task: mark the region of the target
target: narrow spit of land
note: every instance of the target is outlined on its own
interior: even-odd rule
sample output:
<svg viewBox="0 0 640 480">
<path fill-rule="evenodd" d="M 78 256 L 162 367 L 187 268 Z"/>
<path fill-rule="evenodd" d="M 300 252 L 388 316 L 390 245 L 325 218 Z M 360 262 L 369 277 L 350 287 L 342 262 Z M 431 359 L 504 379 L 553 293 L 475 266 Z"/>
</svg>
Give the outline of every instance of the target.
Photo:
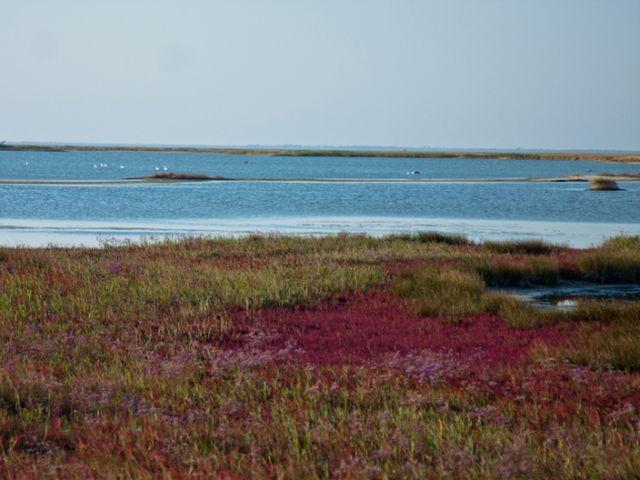
<svg viewBox="0 0 640 480">
<path fill-rule="evenodd" d="M 29 145 L 25 144 L 15 145 L 8 144 L 0 147 L 0 151 L 4 150 L 13 151 L 35 151 L 54 152 L 77 151 L 156 152 L 181 153 L 212 153 L 236 155 L 261 155 L 303 157 L 376 157 L 380 158 L 471 159 L 535 160 L 566 160 L 629 163 L 640 163 L 640 153 L 625 153 L 570 151 L 550 152 L 492 151 L 461 151 L 453 150 L 431 151 L 396 150 L 324 149 L 289 149 L 267 148 L 212 148 L 178 147 L 130 146 L 116 146 L 64 145 L 57 146 L 41 145 Z"/>
<path fill-rule="evenodd" d="M 177 174 L 162 174 L 161 176 L 151 175 L 153 176 L 108 180 L 46 180 L 41 179 L 35 180 L 0 180 L 0 185 L 110 185 L 191 182 L 282 182 L 347 183 L 502 183 L 525 182 L 533 183 L 540 182 L 555 182 L 559 183 L 568 182 L 584 183 L 591 182 L 597 179 L 604 179 L 615 182 L 640 182 L 640 174 L 633 174 L 615 175 L 611 174 L 599 175 L 575 175 L 562 177 L 534 178 L 517 177 L 511 178 L 396 178 L 387 179 L 347 178 L 232 178 L 217 176 L 210 176 L 198 174 L 187 175 Z"/>
</svg>

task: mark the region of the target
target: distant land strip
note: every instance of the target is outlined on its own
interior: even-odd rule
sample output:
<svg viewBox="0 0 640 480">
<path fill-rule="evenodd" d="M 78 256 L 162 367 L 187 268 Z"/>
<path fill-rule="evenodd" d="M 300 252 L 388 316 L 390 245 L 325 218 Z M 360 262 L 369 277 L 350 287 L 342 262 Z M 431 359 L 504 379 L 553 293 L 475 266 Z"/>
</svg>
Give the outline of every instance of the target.
<svg viewBox="0 0 640 480">
<path fill-rule="evenodd" d="M 536 178 L 517 177 L 513 178 L 396 178 L 389 179 L 345 178 L 241 178 L 211 177 L 199 174 L 159 174 L 145 177 L 105 180 L 46 180 L 42 179 L 32 180 L 26 179 L 22 180 L 0 179 L 0 185 L 124 185 L 189 182 L 197 183 L 208 182 L 267 182 L 290 183 L 476 183 L 553 182 L 559 183 L 568 182 L 586 183 L 598 178 L 619 182 L 640 182 L 640 173 L 637 174 L 624 174 L 574 175 L 562 177 Z"/>
<path fill-rule="evenodd" d="M 558 152 L 526 152 L 504 151 L 489 152 L 483 151 L 429 151 L 395 150 L 304 149 L 239 148 L 158 147 L 148 146 L 129 146 L 51 145 L 5 144 L 0 147 L 0 151 L 30 151 L 53 152 L 80 151 L 148 152 L 181 153 L 212 153 L 236 155 L 265 155 L 285 157 L 356 157 L 365 158 L 369 157 L 380 158 L 469 159 L 531 160 L 566 160 L 629 163 L 640 163 L 640 153 L 597 153 L 577 151 L 573 152 L 566 151 Z"/>
</svg>

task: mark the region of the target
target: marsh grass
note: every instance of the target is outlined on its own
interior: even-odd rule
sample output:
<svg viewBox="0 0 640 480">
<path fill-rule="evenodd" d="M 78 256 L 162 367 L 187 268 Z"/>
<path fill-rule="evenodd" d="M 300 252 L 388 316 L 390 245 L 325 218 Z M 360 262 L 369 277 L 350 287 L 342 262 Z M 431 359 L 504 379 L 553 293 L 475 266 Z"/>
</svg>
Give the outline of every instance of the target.
<svg viewBox="0 0 640 480">
<path fill-rule="evenodd" d="M 640 372 L 640 304 L 636 302 L 608 301 L 581 301 L 575 311 L 559 313 L 556 317 L 577 322 L 586 322 L 604 326 L 590 330 L 574 337 L 568 346 L 555 353 L 574 363 L 598 369 L 616 369 L 631 372 Z"/>
<path fill-rule="evenodd" d="M 509 325 L 516 328 L 532 328 L 542 324 L 562 321 L 600 323 L 629 322 L 640 322 L 640 304 L 632 302 L 601 300 L 579 300 L 576 308 L 571 310 L 543 309 L 536 308 L 512 295 L 488 290 L 481 274 L 472 271 L 430 266 L 424 266 L 402 273 L 395 277 L 392 286 L 394 292 L 413 301 L 417 314 L 425 316 L 440 316 L 446 321 L 455 323 L 471 315 L 486 313 L 499 316 Z M 522 279 L 521 272 L 517 270 L 517 275 L 508 278 L 516 284 Z M 499 284 L 512 285 L 504 280 L 505 276 L 501 275 Z M 556 276 L 550 278 L 555 281 Z"/>
<path fill-rule="evenodd" d="M 454 323 L 474 315 L 499 315 L 511 326 L 532 330 L 514 332 L 511 341 L 526 352 L 525 334 L 535 336 L 534 326 L 551 319 L 514 298 L 486 291 L 483 275 L 476 269 L 492 262 L 519 265 L 525 278 L 556 269 L 554 256 L 490 253 L 480 246 L 434 241 L 430 233 L 423 241 L 395 237 L 378 239 L 347 235 L 322 238 L 301 238 L 257 235 L 241 239 L 191 239 L 143 244 L 108 244 L 102 249 L 0 249 L 0 477 L 5 478 L 386 478 L 634 478 L 640 470 L 640 445 L 637 441 L 637 411 L 627 412 L 621 385 L 634 394 L 634 377 L 620 373 L 619 383 L 609 383 L 603 372 L 571 367 L 558 372 L 508 364 L 488 367 L 473 339 L 452 337 L 446 345 L 474 355 L 445 356 L 446 365 L 431 351 L 419 362 L 398 368 L 369 349 L 364 364 L 306 364 L 293 354 L 300 345 L 286 343 L 305 327 L 310 336 L 328 316 L 313 316 L 324 305 L 347 330 L 358 325 L 351 298 L 378 299 L 370 305 L 374 316 L 384 309 L 388 312 L 375 334 L 401 336 L 392 314 L 401 311 L 421 326 L 439 323 L 417 318 L 394 295 L 362 296 L 364 290 L 392 288 L 423 313 Z M 561 354 L 572 362 L 602 368 L 638 371 L 638 306 L 587 304 L 562 318 L 571 334 L 580 333 Z M 434 385 L 422 382 L 419 375 L 450 368 L 465 375 Z M 291 321 L 285 326 L 259 324 L 261 310 L 272 312 L 276 324 L 286 312 Z M 607 248 L 632 252 L 637 241 L 618 239 Z M 464 336 L 470 324 L 443 327 Z M 505 340 L 492 330 L 481 331 L 489 337 Z M 609 253 L 604 248 L 575 254 Z M 282 344 L 267 343 L 282 334 Z M 429 339 L 431 330 L 415 330 Z"/>
<path fill-rule="evenodd" d="M 485 285 L 481 278 L 475 274 L 452 269 L 441 269 L 434 267 L 426 267 L 409 272 L 403 272 L 394 280 L 393 289 L 399 295 L 416 300 L 417 306 L 417 312 L 424 316 L 440 316 L 449 321 L 456 321 L 462 317 L 483 312 L 483 296 Z"/>
<path fill-rule="evenodd" d="M 558 261 L 553 258 L 541 256 L 520 256 L 516 257 L 494 256 L 477 256 L 464 259 L 462 264 L 465 269 L 478 273 L 489 286 L 495 287 L 541 285 L 556 285 L 560 278 L 560 271 Z"/>
<path fill-rule="evenodd" d="M 460 234 L 448 233 L 433 231 L 428 231 L 424 232 L 420 232 L 413 234 L 396 234 L 386 237 L 391 240 L 399 240 L 422 243 L 438 243 L 459 246 L 471 246 L 475 244 L 465 236 Z"/>
<path fill-rule="evenodd" d="M 494 315 L 498 315 L 509 325 L 516 328 L 532 328 L 547 320 L 543 313 L 511 295 L 486 290 L 485 283 L 477 273 L 448 268 L 425 267 L 402 273 L 395 278 L 392 288 L 395 293 L 412 300 L 417 314 L 424 316 L 437 316 L 450 323 L 457 323 L 470 316 L 488 313 Z"/>
<path fill-rule="evenodd" d="M 482 244 L 484 249 L 494 253 L 503 254 L 520 254 L 535 255 L 554 254 L 566 249 L 566 247 L 559 245 L 549 243 L 542 240 L 534 239 L 528 240 L 506 241 L 486 241 Z"/>
<path fill-rule="evenodd" d="M 564 352 L 564 356 L 571 362 L 599 369 L 616 369 L 631 372 L 640 372 L 640 326 L 636 315 L 635 321 L 618 320 L 610 327 L 597 332 L 574 339 L 569 347 Z"/>
<path fill-rule="evenodd" d="M 620 300 L 604 300 L 580 299 L 577 305 L 574 309 L 566 311 L 554 311 L 554 318 L 564 320 L 570 320 L 576 322 L 585 322 L 606 324 L 623 323 L 631 323 L 636 322 L 640 324 L 640 303 Z"/>
<path fill-rule="evenodd" d="M 511 295 L 497 292 L 486 292 L 483 298 L 483 309 L 485 312 L 500 316 L 508 325 L 514 328 L 535 328 L 550 320 L 549 316 L 539 310 L 535 309 L 525 302 Z"/>
<path fill-rule="evenodd" d="M 635 248 L 617 249 L 611 243 L 608 247 L 599 249 L 580 255 L 577 260 L 577 267 L 580 274 L 585 280 L 601 283 L 631 283 L 640 282 L 640 249 Z"/>
<path fill-rule="evenodd" d="M 533 358 L 560 358 L 575 364 L 589 367 L 598 370 L 621 370 L 627 372 L 640 372 L 640 303 L 636 302 L 609 300 L 580 300 L 576 308 L 568 311 L 545 311 L 545 317 L 551 321 L 570 322 L 576 331 L 566 346 L 553 348 L 542 345 L 532 351 Z"/>
<path fill-rule="evenodd" d="M 609 238 L 602 244 L 601 249 L 604 250 L 640 250 L 640 235 L 630 236 L 621 235 Z"/>
</svg>

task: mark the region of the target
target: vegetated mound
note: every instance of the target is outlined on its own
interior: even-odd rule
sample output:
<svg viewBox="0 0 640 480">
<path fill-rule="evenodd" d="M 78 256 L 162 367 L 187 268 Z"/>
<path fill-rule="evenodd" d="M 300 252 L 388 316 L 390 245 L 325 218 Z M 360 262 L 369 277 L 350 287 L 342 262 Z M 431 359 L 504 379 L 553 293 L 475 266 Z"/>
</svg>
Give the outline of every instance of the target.
<svg viewBox="0 0 640 480">
<path fill-rule="evenodd" d="M 622 190 L 614 180 L 602 177 L 595 177 L 591 182 L 591 190 L 602 191 L 617 191 Z"/>
<path fill-rule="evenodd" d="M 141 179 L 148 180 L 157 180 L 180 181 L 205 181 L 220 180 L 224 180 L 227 178 L 220 176 L 210 176 L 203 174 L 193 173 L 171 172 L 164 172 L 160 173 L 156 173 L 156 174 L 144 177 L 139 177 L 133 178 L 137 180 Z"/>
</svg>

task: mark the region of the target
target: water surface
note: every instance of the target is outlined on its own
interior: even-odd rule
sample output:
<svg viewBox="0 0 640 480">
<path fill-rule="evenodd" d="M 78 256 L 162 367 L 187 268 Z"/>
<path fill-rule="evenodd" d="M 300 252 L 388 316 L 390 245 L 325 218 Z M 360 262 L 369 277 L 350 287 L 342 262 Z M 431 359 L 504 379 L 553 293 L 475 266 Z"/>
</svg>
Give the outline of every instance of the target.
<svg viewBox="0 0 640 480">
<path fill-rule="evenodd" d="M 253 232 L 279 232 L 311 235 L 344 232 L 356 232 L 377 235 L 401 231 L 436 230 L 463 233 L 475 239 L 536 237 L 581 246 L 598 243 L 609 236 L 621 233 L 640 234 L 640 183 L 625 182 L 625 192 L 592 192 L 580 183 L 457 182 L 427 183 L 362 183 L 345 181 L 334 183 L 295 182 L 249 182 L 93 185 L 0 185 L 0 245 L 30 244 L 96 245 L 103 238 L 138 239 L 142 236 L 189 235 L 235 235 Z M 571 161 L 275 157 L 208 154 L 129 152 L 0 152 L 0 179 L 73 180 L 105 180 L 147 175 L 166 168 L 171 171 L 186 171 L 231 177 L 336 178 L 346 179 L 367 178 L 385 179 L 412 178 L 407 172 L 420 171 L 418 178 L 477 178 L 554 177 L 591 171 L 636 172 L 640 166 Z"/>
</svg>

